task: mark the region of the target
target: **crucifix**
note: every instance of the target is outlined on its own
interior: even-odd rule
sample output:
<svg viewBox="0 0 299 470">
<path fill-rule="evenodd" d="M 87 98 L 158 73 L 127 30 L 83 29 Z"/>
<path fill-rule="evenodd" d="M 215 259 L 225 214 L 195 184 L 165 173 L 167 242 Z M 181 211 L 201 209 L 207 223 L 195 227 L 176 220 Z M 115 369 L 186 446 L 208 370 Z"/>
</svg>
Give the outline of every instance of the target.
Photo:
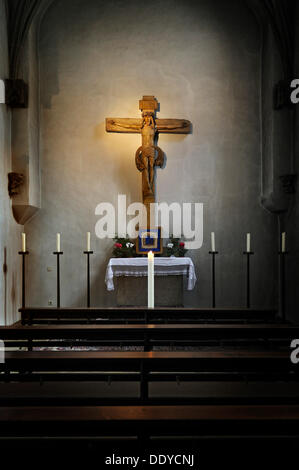
<svg viewBox="0 0 299 470">
<path fill-rule="evenodd" d="M 190 121 L 182 119 L 160 119 L 156 118 L 156 112 L 158 109 L 158 104 L 157 99 L 153 96 L 143 96 L 143 99 L 139 101 L 139 108 L 142 113 L 142 118 L 106 118 L 106 132 L 129 133 L 141 133 L 142 137 L 142 144 L 137 150 L 135 156 L 136 167 L 142 174 L 142 199 L 147 211 L 147 225 L 150 229 L 150 204 L 155 202 L 155 167 L 163 167 L 164 163 L 164 152 L 157 145 L 158 133 L 187 134 L 191 133 L 191 125 Z"/>
</svg>

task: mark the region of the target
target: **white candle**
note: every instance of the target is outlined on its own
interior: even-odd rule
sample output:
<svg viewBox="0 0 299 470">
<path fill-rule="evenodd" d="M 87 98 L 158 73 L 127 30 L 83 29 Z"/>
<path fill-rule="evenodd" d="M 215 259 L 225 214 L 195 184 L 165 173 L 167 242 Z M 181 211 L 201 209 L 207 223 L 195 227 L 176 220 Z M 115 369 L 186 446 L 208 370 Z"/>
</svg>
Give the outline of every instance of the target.
<svg viewBox="0 0 299 470">
<path fill-rule="evenodd" d="M 285 253 L 286 249 L 286 234 L 284 231 L 281 236 L 281 249 L 282 253 Z"/>
<path fill-rule="evenodd" d="M 62 251 L 59 249 L 61 248 L 60 243 L 60 233 L 57 233 L 56 242 L 56 251 L 58 252 Z"/>
<path fill-rule="evenodd" d="M 87 250 L 88 252 L 91 251 L 91 246 L 90 242 L 91 236 L 90 232 L 87 232 Z"/>
<path fill-rule="evenodd" d="M 213 231 L 211 234 L 211 251 L 214 252 L 216 251 L 215 246 L 215 234 Z"/>
<path fill-rule="evenodd" d="M 154 308 L 154 255 L 152 251 L 151 250 L 148 254 L 148 308 Z"/>
<path fill-rule="evenodd" d="M 246 249 L 247 253 L 250 253 L 251 249 L 250 251 L 251 247 L 251 234 L 249 233 L 247 233 L 246 245 Z"/>
<path fill-rule="evenodd" d="M 26 252 L 26 234 L 24 233 L 22 233 L 22 252 Z"/>
</svg>

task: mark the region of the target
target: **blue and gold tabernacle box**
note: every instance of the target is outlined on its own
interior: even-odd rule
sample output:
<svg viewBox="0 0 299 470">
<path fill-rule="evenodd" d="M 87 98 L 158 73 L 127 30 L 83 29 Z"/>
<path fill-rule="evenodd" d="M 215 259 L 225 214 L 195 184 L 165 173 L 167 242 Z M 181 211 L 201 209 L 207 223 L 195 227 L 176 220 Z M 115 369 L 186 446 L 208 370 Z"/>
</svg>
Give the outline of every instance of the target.
<svg viewBox="0 0 299 470">
<path fill-rule="evenodd" d="M 140 229 L 136 245 L 136 252 L 139 254 L 146 254 L 150 251 L 156 254 L 162 254 L 163 250 L 161 235 L 161 227 L 153 229 Z"/>
</svg>

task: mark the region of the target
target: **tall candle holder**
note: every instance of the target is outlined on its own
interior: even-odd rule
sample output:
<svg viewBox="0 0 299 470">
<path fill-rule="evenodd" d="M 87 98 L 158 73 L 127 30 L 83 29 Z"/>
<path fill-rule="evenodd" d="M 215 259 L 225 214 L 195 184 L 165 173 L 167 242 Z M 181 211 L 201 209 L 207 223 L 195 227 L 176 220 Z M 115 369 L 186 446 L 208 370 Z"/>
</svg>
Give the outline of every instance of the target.
<svg viewBox="0 0 299 470">
<path fill-rule="evenodd" d="M 57 308 L 60 308 L 60 256 L 64 254 L 62 253 L 64 252 L 58 251 L 52 253 L 57 256 Z"/>
<path fill-rule="evenodd" d="M 90 255 L 91 255 L 95 252 L 91 251 L 84 251 L 84 255 L 85 253 L 87 257 L 87 307 L 90 308 Z"/>
<path fill-rule="evenodd" d="M 285 306 L 286 294 L 285 271 L 285 264 L 286 256 L 290 253 L 284 250 L 283 251 L 279 251 L 278 255 L 279 255 L 280 278 L 280 308 L 279 308 L 282 319 L 285 323 L 286 319 L 286 310 Z"/>
<path fill-rule="evenodd" d="M 29 251 L 20 251 L 19 254 L 20 255 L 22 256 L 22 308 L 25 308 L 26 302 L 26 277 L 25 279 L 26 272 L 26 256 L 29 255 Z"/>
<path fill-rule="evenodd" d="M 245 251 L 244 250 L 243 255 L 245 255 L 247 259 L 246 264 L 246 307 L 249 309 L 251 306 L 251 296 L 250 269 L 250 257 L 254 255 L 254 252 L 250 251 Z"/>
<path fill-rule="evenodd" d="M 220 252 L 216 251 L 209 251 L 209 253 L 212 257 L 212 307 L 215 308 L 216 306 L 216 280 L 215 276 L 216 266 L 215 268 L 216 262 L 216 255 Z"/>
</svg>

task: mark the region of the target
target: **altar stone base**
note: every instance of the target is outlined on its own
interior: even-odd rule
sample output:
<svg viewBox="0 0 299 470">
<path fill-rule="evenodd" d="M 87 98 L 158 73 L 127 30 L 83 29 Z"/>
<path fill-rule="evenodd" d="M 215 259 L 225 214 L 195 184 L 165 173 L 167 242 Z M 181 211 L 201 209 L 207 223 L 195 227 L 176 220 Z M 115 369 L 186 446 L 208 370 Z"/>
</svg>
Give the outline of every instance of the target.
<svg viewBox="0 0 299 470">
<path fill-rule="evenodd" d="M 125 306 L 136 306 L 147 307 L 147 277 L 129 277 L 123 276 L 117 278 L 116 282 L 117 304 L 118 307 Z M 183 307 L 183 276 L 177 275 L 171 276 L 155 276 L 155 306 L 160 307 Z"/>
</svg>

